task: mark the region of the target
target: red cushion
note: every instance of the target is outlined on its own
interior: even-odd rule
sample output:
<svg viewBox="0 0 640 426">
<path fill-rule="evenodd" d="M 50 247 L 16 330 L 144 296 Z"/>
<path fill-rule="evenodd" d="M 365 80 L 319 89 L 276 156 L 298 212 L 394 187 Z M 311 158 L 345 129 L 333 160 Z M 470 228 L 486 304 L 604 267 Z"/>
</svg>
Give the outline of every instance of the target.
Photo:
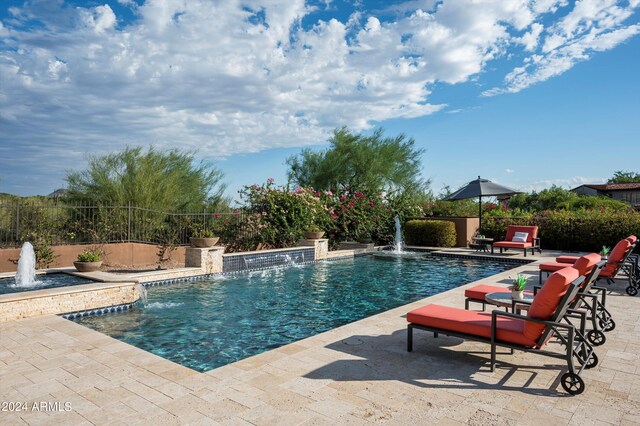
<svg viewBox="0 0 640 426">
<path fill-rule="evenodd" d="M 630 235 L 630 236 L 626 238 L 631 244 L 633 244 L 637 242 L 638 240 L 638 238 L 634 235 Z"/>
<path fill-rule="evenodd" d="M 500 292 L 511 292 L 510 288 L 506 287 L 497 286 L 484 284 L 480 284 L 465 290 L 465 297 L 477 300 L 481 300 L 484 301 L 487 294 L 491 293 Z M 533 294 L 533 292 L 529 291 L 525 291 L 524 294 Z"/>
<path fill-rule="evenodd" d="M 578 256 L 559 256 L 554 260 L 558 263 L 574 264 L 580 257 Z"/>
<path fill-rule="evenodd" d="M 539 269 L 543 271 L 552 272 L 554 272 L 567 267 L 571 265 L 569 265 L 564 263 L 552 262 L 544 262 L 539 265 Z"/>
<path fill-rule="evenodd" d="M 407 321 L 411 323 L 487 338 L 491 338 L 491 313 L 473 311 L 432 304 L 430 304 L 412 311 L 407 314 Z M 528 338 L 523 334 L 524 324 L 524 320 L 502 317 L 497 317 L 497 332 L 496 336 L 498 340 L 514 343 L 530 347 L 537 343 L 533 340 Z"/>
<path fill-rule="evenodd" d="M 626 239 L 619 241 L 611 252 L 607 263 L 601 272 L 599 276 L 606 277 L 613 277 L 616 273 L 619 267 L 620 263 L 624 258 L 627 252 L 630 248 L 632 244 Z"/>
<path fill-rule="evenodd" d="M 522 248 L 520 249 L 532 247 L 532 243 L 528 242 L 525 243 L 508 241 L 500 241 L 502 242 L 497 242 L 493 243 L 493 246 L 496 247 L 517 248 Z"/>
<path fill-rule="evenodd" d="M 556 310 L 561 299 L 568 289 L 571 282 L 578 278 L 579 274 L 577 270 L 572 267 L 567 267 L 553 273 L 545 282 L 543 286 L 538 292 L 529 308 L 527 316 L 533 318 L 545 320 L 550 319 Z M 530 322 L 526 322 L 524 328 L 524 335 L 531 340 L 537 341 L 546 327 L 542 324 L 538 324 Z"/>
<path fill-rule="evenodd" d="M 581 257 L 574 263 L 573 267 L 578 271 L 580 275 L 586 275 L 590 273 L 593 268 L 597 263 L 601 261 L 601 256 L 596 253 L 591 253 Z"/>
<path fill-rule="evenodd" d="M 587 255 L 577 258 L 576 259 L 572 266 L 574 268 L 578 271 L 580 275 L 586 275 L 591 272 L 592 268 L 601 260 L 601 256 L 595 253 L 592 253 Z M 544 262 L 539 265 L 539 269 L 543 271 L 553 272 L 570 266 L 566 263 L 556 262 Z"/>
<path fill-rule="evenodd" d="M 506 241 L 512 242 L 515 232 L 524 232 L 528 233 L 527 240 L 528 243 L 532 243 L 533 239 L 537 237 L 538 227 L 536 226 L 527 226 L 509 225 L 507 229 L 507 233 L 505 238 L 505 242 Z"/>
<path fill-rule="evenodd" d="M 480 284 L 465 290 L 465 297 L 478 300 L 485 300 L 485 296 L 490 293 L 497 292 L 505 292 L 510 290 L 505 287 L 496 286 L 494 285 Z"/>
</svg>

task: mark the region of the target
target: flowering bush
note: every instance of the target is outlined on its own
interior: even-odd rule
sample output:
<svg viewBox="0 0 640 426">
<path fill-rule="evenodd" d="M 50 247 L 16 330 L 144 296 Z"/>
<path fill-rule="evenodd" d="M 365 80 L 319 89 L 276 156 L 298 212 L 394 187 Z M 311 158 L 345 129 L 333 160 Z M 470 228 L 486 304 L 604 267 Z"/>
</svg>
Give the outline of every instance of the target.
<svg viewBox="0 0 640 426">
<path fill-rule="evenodd" d="M 310 188 L 303 188 L 297 187 L 294 191 L 287 187 L 277 187 L 272 179 L 268 179 L 267 184 L 246 186 L 240 191 L 241 196 L 246 205 L 249 215 L 247 219 L 249 227 L 254 231 L 254 242 L 264 247 L 277 248 L 287 247 L 295 245 L 303 236 L 304 231 L 313 226 L 323 228 L 330 222 L 328 210 L 322 193 L 317 193 Z"/>
<path fill-rule="evenodd" d="M 249 214 L 247 224 L 255 232 L 253 243 L 272 248 L 294 246 L 302 236 L 304 232 L 312 228 L 318 228 L 326 232 L 332 246 L 336 246 L 339 242 L 369 238 L 380 244 L 386 244 L 393 240 L 395 215 L 403 221 L 406 217 L 422 215 L 422 209 L 409 197 L 397 194 L 368 194 L 347 188 L 338 194 L 332 191 L 316 191 L 310 188 L 277 187 L 271 178 L 266 184 L 247 186 L 240 192 Z"/>
</svg>

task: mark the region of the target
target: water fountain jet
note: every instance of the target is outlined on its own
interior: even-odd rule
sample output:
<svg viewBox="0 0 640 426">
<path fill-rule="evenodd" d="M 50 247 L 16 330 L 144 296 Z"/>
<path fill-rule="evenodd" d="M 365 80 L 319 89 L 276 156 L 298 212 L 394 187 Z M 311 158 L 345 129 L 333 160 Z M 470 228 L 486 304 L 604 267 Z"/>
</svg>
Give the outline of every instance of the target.
<svg viewBox="0 0 640 426">
<path fill-rule="evenodd" d="M 36 279 L 35 266 L 36 262 L 34 249 L 30 242 L 25 242 L 22 247 L 21 250 L 16 274 L 14 287 L 19 287 L 28 288 L 37 286 L 39 283 Z"/>
</svg>

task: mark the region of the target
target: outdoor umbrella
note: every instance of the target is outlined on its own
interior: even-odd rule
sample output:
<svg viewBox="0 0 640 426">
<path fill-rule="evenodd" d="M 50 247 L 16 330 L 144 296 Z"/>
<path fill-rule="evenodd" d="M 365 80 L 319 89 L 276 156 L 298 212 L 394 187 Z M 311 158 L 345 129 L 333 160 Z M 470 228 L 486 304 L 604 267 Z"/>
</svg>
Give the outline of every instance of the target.
<svg viewBox="0 0 640 426">
<path fill-rule="evenodd" d="M 481 202 L 483 196 L 488 196 L 511 195 L 521 192 L 492 182 L 486 179 L 482 179 L 479 175 L 477 179 L 472 181 L 462 187 L 458 190 L 445 198 L 444 201 L 453 201 L 478 197 L 479 201 L 479 229 L 481 229 L 482 219 L 482 211 Z"/>
</svg>

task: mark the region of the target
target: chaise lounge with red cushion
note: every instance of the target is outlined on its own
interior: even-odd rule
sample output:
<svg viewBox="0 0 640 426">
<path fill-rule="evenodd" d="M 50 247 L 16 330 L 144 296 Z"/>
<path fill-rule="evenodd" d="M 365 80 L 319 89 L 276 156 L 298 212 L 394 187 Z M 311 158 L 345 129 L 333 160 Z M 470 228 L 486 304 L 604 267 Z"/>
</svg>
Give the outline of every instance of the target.
<svg viewBox="0 0 640 426">
<path fill-rule="evenodd" d="M 610 254 L 605 269 L 601 274 L 601 278 L 605 278 L 609 284 L 613 284 L 613 278 L 620 272 L 624 272 L 627 276 L 629 284 L 625 291 L 632 296 L 636 295 L 640 286 L 640 261 L 637 255 L 632 254 L 638 243 L 638 239 L 634 234 L 630 236 L 618 242 Z M 556 258 L 556 262 L 563 264 L 571 263 L 578 256 L 560 256 Z"/>
<path fill-rule="evenodd" d="M 469 309 L 469 302 L 482 303 L 483 305 L 483 310 L 484 312 L 486 301 L 486 295 L 495 292 L 503 292 L 508 291 L 508 288 L 500 286 L 484 284 L 479 284 L 465 290 L 465 309 Z M 598 254 L 593 253 L 582 257 L 576 257 L 576 260 L 570 265 L 561 263 L 562 267 L 553 269 L 553 272 L 564 268 L 568 266 L 572 266 L 579 271 L 580 275 L 586 276 L 591 272 L 593 267 L 602 259 Z M 534 295 L 534 291 L 525 291 L 525 294 Z"/>
<path fill-rule="evenodd" d="M 577 271 L 586 278 L 575 300 L 571 303 L 570 310 L 580 316 L 580 330 L 595 347 L 604 344 L 607 339 L 603 332 L 612 331 L 616 325 L 610 313 L 605 307 L 606 297 L 606 289 L 594 286 L 605 263 L 598 254 L 594 253 L 579 257 L 572 266 Z M 486 295 L 495 292 L 503 292 L 508 290 L 504 287 L 484 284 L 479 284 L 465 290 L 465 309 L 469 309 L 469 302 L 482 303 L 484 312 L 486 301 Z M 535 285 L 532 291 L 525 291 L 526 294 L 535 296 L 541 287 Z M 586 320 L 591 321 L 591 329 L 586 333 Z M 525 304 L 525 301 L 519 301 L 518 304 Z M 583 318 L 580 311 L 584 312 Z"/>
<path fill-rule="evenodd" d="M 496 247 L 500 248 L 500 253 L 510 248 L 517 249 L 523 249 L 525 258 L 527 255 L 527 250 L 530 249 L 532 256 L 537 249 L 541 254 L 540 242 L 540 238 L 537 237 L 538 233 L 538 226 L 528 226 L 508 225 L 506 236 L 503 241 L 494 242 L 492 245 L 491 252 L 493 255 L 495 246 Z"/>
<path fill-rule="evenodd" d="M 552 274 L 533 300 L 526 316 L 497 310 L 490 313 L 471 311 L 432 304 L 413 310 L 407 314 L 408 327 L 407 332 L 407 351 L 413 351 L 413 330 L 418 329 L 433 332 L 435 338 L 440 333 L 477 341 L 485 342 L 491 344 L 491 355 L 490 370 L 494 371 L 496 360 L 496 350 L 498 346 L 531 352 L 565 360 L 569 371 L 562 375 L 560 382 L 563 388 L 571 394 L 581 394 L 586 386 L 580 375 L 585 368 L 596 367 L 598 360 L 591 345 L 573 325 L 561 321 L 566 314 L 570 304 L 575 298 L 584 279 L 574 267 L 568 267 Z M 564 353 L 544 349 L 553 335 L 559 339 Z"/>
<path fill-rule="evenodd" d="M 576 257 L 574 261 L 570 263 L 581 272 L 581 275 L 586 275 L 590 270 L 594 266 L 601 260 L 601 256 L 595 252 L 581 257 Z M 555 261 L 557 262 L 544 262 L 539 264 L 539 283 L 542 284 L 543 273 L 546 273 L 547 276 L 553 272 L 554 272 L 571 265 L 567 263 L 562 263 Z M 587 262 L 583 261 L 587 258 Z"/>
</svg>

